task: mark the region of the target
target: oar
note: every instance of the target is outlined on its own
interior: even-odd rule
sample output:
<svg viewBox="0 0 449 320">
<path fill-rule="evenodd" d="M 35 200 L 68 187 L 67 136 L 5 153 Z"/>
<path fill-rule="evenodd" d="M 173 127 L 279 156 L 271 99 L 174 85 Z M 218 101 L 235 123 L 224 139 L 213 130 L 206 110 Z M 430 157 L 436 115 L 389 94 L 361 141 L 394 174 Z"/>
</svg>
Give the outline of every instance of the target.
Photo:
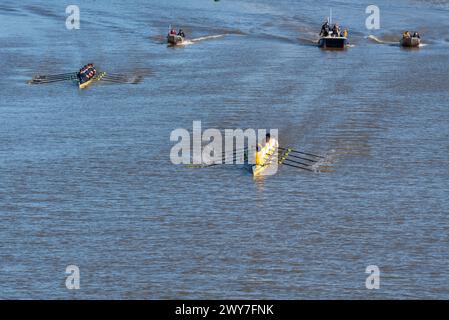
<svg viewBox="0 0 449 320">
<path fill-rule="evenodd" d="M 313 162 L 317 162 L 320 160 L 312 159 L 311 159 L 300 157 L 293 155 L 288 155 L 288 157 L 290 157 L 294 158 L 308 161 Z"/>
<path fill-rule="evenodd" d="M 34 77 L 36 79 L 41 79 L 56 78 L 68 76 L 76 76 L 77 73 L 75 72 L 70 72 L 72 73 L 67 73 L 51 75 L 42 75 L 44 76 L 39 75 Z"/>
<path fill-rule="evenodd" d="M 307 168 L 302 167 L 289 164 L 288 164 L 284 162 L 284 163 L 281 164 L 284 165 L 292 167 L 297 168 L 308 171 L 312 172 L 316 172 L 314 170 Z"/>
<path fill-rule="evenodd" d="M 127 76 L 123 74 L 117 74 L 107 73 L 108 76 L 118 78 L 127 78 Z"/>
<path fill-rule="evenodd" d="M 38 82 L 55 81 L 63 81 L 76 79 L 76 75 L 73 75 L 69 76 L 65 76 L 50 78 L 34 78 L 31 80 L 30 81 L 34 82 Z"/>
<path fill-rule="evenodd" d="M 307 153 L 295 150 L 291 150 L 290 152 L 295 153 L 306 155 L 318 158 L 320 158 L 324 159 L 325 157 L 318 155 Z M 279 147 L 279 149 L 283 150 L 287 150 L 287 149 Z"/>
<path fill-rule="evenodd" d="M 232 150 L 233 154 L 243 152 L 245 152 L 249 149 L 247 148 L 243 148 L 245 149 L 240 149 Z M 227 151 L 223 151 L 222 153 L 224 157 L 226 154 L 230 154 L 225 152 Z"/>
<path fill-rule="evenodd" d="M 114 83 L 118 83 L 125 84 L 130 82 L 126 80 L 110 79 L 112 78 L 110 78 L 105 77 L 100 80 L 102 81 Z"/>
<path fill-rule="evenodd" d="M 288 159 L 283 160 L 286 161 L 288 161 L 294 163 L 306 166 L 310 166 L 310 164 L 308 164 L 292 160 Z"/>
<path fill-rule="evenodd" d="M 61 82 L 66 81 L 71 79 L 58 79 L 56 80 L 34 80 L 28 81 L 28 84 L 45 84 L 57 82 Z"/>
<path fill-rule="evenodd" d="M 204 164 L 193 164 L 187 166 L 190 168 L 206 168 L 214 166 L 226 164 L 226 162 L 228 154 L 224 154 L 221 159 L 221 161 L 220 163 Z M 236 161 L 237 155 L 240 153 L 238 152 L 234 152 L 233 155 L 233 159 L 232 157 L 233 162 Z M 243 150 L 239 152 L 243 152 L 245 150 Z"/>
<path fill-rule="evenodd" d="M 207 164 L 208 165 L 203 165 L 203 167 L 209 167 L 226 164 L 226 160 L 229 160 L 227 159 L 229 155 L 230 154 L 224 154 L 222 157 L 221 162 L 217 163 Z M 236 161 L 237 160 L 237 156 L 241 156 L 242 155 L 241 153 L 245 151 L 243 150 L 241 151 L 237 151 L 233 152 L 232 162 Z"/>
<path fill-rule="evenodd" d="M 118 80 L 124 80 L 128 81 L 129 78 L 124 76 L 112 76 L 108 74 L 104 77 L 107 78 Z"/>
</svg>

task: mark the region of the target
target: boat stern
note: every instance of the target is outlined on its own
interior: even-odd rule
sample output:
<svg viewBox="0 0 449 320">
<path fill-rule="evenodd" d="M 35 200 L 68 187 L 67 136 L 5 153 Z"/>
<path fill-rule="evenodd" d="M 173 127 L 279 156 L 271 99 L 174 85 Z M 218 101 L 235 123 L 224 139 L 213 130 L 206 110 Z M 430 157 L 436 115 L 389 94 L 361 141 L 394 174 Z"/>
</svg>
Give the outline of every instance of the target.
<svg viewBox="0 0 449 320">
<path fill-rule="evenodd" d="M 345 37 L 323 37 L 319 39 L 318 45 L 319 47 L 325 49 L 344 49 L 346 48 L 348 43 L 348 39 Z"/>
</svg>

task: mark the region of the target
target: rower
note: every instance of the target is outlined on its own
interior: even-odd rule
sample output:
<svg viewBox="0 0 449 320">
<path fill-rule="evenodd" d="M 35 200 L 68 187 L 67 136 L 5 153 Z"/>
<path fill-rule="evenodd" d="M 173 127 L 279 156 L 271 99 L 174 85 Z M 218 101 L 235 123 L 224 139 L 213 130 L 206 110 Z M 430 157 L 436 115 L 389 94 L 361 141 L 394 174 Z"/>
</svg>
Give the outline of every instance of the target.
<svg viewBox="0 0 449 320">
<path fill-rule="evenodd" d="M 95 68 L 93 63 L 91 63 L 89 64 L 90 68 L 91 72 L 92 72 L 93 76 L 95 76 L 97 72 L 96 68 Z"/>
<path fill-rule="evenodd" d="M 268 134 L 267 132 L 265 141 L 265 145 L 262 149 L 262 154 L 264 159 L 265 159 L 273 155 L 278 147 L 278 142 L 275 140 L 277 139 L 271 138 L 271 136 L 269 132 Z"/>
<path fill-rule="evenodd" d="M 268 146 L 268 148 L 272 150 L 277 149 L 279 145 L 277 140 L 276 139 L 271 137 L 270 133 L 267 133 L 266 136 L 266 146 Z"/>
<path fill-rule="evenodd" d="M 255 164 L 259 166 L 263 166 L 264 164 L 264 153 L 260 144 L 257 144 L 256 149 L 255 160 Z"/>
<path fill-rule="evenodd" d="M 83 82 L 87 80 L 86 77 L 87 79 L 86 73 L 87 69 L 87 65 L 86 65 L 82 67 L 79 72 L 78 77 L 81 82 Z"/>
</svg>

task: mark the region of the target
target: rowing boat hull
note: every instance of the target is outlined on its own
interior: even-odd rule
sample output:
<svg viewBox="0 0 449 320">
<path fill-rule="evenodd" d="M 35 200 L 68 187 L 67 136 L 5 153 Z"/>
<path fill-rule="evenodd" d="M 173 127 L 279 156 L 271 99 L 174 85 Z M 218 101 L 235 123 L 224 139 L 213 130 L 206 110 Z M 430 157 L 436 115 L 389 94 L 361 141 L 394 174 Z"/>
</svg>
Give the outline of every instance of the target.
<svg viewBox="0 0 449 320">
<path fill-rule="evenodd" d="M 269 171 L 269 169 L 273 169 L 273 165 L 277 166 L 278 162 L 278 149 L 274 149 L 268 156 L 268 157 L 265 161 L 265 165 L 249 165 L 249 169 L 251 173 L 252 173 L 254 177 L 262 176 L 263 175 Z"/>
<path fill-rule="evenodd" d="M 84 89 L 88 87 L 94 80 L 94 78 L 91 79 L 83 83 L 80 83 L 79 81 L 79 89 Z"/>
<path fill-rule="evenodd" d="M 258 165 L 252 165 L 251 168 L 251 173 L 252 173 L 254 177 L 256 177 L 260 176 L 272 166 L 270 165 L 262 165 L 264 166 Z"/>
<path fill-rule="evenodd" d="M 416 48 L 420 46 L 420 39 L 415 37 L 411 37 L 409 38 L 405 38 L 401 39 L 400 44 L 402 47 L 411 48 Z"/>
<path fill-rule="evenodd" d="M 91 85 L 94 81 L 98 81 L 102 79 L 106 74 L 105 72 L 102 72 L 95 76 L 91 79 L 83 83 L 80 83 L 78 80 L 79 89 L 81 90 L 86 88 Z"/>
<path fill-rule="evenodd" d="M 319 39 L 318 45 L 320 48 L 327 49 L 344 49 L 346 48 L 348 43 L 348 39 L 345 37 L 333 37 L 329 36 L 327 37 L 323 37 Z"/>
</svg>

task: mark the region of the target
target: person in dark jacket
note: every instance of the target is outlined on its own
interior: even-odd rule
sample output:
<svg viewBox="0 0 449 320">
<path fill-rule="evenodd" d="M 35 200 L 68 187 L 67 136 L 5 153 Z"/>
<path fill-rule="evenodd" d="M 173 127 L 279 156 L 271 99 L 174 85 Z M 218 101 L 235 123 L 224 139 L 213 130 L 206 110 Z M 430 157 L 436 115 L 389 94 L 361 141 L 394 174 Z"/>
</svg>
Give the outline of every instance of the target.
<svg viewBox="0 0 449 320">
<path fill-rule="evenodd" d="M 329 34 L 329 24 L 327 20 L 322 26 L 321 30 L 320 35 L 321 36 L 327 37 Z"/>
</svg>

